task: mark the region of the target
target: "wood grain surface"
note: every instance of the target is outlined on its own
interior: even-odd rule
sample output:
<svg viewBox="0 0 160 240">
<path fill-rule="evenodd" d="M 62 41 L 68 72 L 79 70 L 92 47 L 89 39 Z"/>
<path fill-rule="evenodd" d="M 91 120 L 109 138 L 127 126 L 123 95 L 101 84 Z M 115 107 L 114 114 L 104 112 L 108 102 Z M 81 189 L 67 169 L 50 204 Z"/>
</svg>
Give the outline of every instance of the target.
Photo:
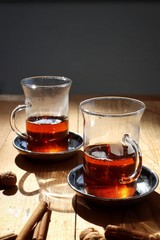
<svg viewBox="0 0 160 240">
<path fill-rule="evenodd" d="M 0 189 L 0 236 L 10 233 L 18 234 L 38 204 L 42 196 L 39 189 L 43 187 L 43 182 L 40 180 L 54 178 L 58 187 L 62 187 L 62 193 L 67 192 L 70 198 L 66 202 L 65 198 L 59 199 L 52 203 L 52 213 L 47 236 L 47 240 L 78 240 L 80 232 L 86 228 L 93 227 L 100 231 L 103 235 L 106 225 L 111 224 L 125 227 L 132 230 L 138 230 L 153 234 L 152 233 L 160 232 L 160 186 L 157 187 L 155 191 L 144 199 L 134 204 L 112 206 L 102 205 L 97 205 L 82 198 L 76 195 L 74 191 L 67 186 L 66 177 L 69 171 L 74 167 L 82 163 L 83 151 L 83 147 L 72 157 L 63 161 L 46 163 L 45 161 L 40 162 L 23 156 L 13 147 L 12 143 L 16 135 L 11 129 L 9 121 L 10 113 L 14 107 L 23 102 L 23 96 L 9 96 L 0 96 L 0 172 L 13 171 L 17 176 L 17 185 L 11 189 Z M 143 156 L 143 165 L 148 167 L 154 171 L 160 176 L 160 98 L 146 98 L 138 97 L 144 101 L 147 107 L 141 122 L 140 145 Z M 83 127 L 81 114 L 79 110 L 79 102 L 89 97 L 83 96 L 72 96 L 70 99 L 69 122 L 69 130 L 82 135 Z M 23 130 L 24 126 L 24 114 L 20 112 L 19 119 L 19 125 Z"/>
</svg>

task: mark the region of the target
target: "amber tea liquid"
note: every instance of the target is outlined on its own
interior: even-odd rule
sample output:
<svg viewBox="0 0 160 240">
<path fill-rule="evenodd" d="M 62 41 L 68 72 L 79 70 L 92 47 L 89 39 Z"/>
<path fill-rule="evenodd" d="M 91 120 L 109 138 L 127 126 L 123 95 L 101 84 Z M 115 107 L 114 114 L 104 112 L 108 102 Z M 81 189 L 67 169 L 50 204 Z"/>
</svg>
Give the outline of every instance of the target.
<svg viewBox="0 0 160 240">
<path fill-rule="evenodd" d="M 67 118 L 63 116 L 58 117 L 54 116 L 32 116 L 27 119 L 26 123 L 27 135 L 29 136 L 28 141 L 28 149 L 32 151 L 39 152 L 59 152 L 67 150 L 68 146 L 68 118 Z"/>
<path fill-rule="evenodd" d="M 133 173 L 135 168 L 135 160 L 136 158 L 134 153 L 128 153 L 127 149 L 119 145 L 111 144 L 104 144 L 100 145 L 94 145 L 86 147 L 84 153 L 84 179 L 86 191 L 90 194 L 93 195 L 106 198 L 125 198 L 134 195 L 136 187 L 136 183 L 122 184 L 120 182 L 121 177 L 127 177 Z"/>
</svg>

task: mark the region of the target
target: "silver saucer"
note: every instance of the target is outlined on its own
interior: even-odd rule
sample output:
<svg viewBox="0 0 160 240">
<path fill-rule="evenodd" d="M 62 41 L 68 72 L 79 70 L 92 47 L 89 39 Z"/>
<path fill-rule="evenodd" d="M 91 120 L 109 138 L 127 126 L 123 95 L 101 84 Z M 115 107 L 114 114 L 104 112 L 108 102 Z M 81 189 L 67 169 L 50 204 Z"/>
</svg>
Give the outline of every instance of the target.
<svg viewBox="0 0 160 240">
<path fill-rule="evenodd" d="M 73 190 L 80 196 L 85 198 L 102 204 L 113 203 L 126 203 L 136 201 L 141 199 L 153 192 L 158 185 L 159 181 L 158 175 L 148 168 L 144 166 L 142 167 L 142 171 L 140 176 L 137 181 L 137 183 L 136 192 L 134 196 L 127 198 L 121 198 L 123 199 L 115 198 L 103 198 L 88 194 L 85 189 L 84 185 L 83 172 L 83 168 L 82 164 L 81 164 L 70 171 L 67 177 L 67 179 L 68 183 Z"/>
<path fill-rule="evenodd" d="M 34 152 L 27 149 L 27 141 L 19 136 L 16 137 L 13 142 L 13 146 L 19 151 L 19 153 L 30 158 L 42 160 L 61 160 L 66 159 L 71 157 L 75 154 L 77 150 L 81 148 L 83 144 L 83 140 L 81 136 L 73 132 L 69 132 L 68 149 L 68 150 L 61 152 L 52 153 L 42 152 Z"/>
</svg>

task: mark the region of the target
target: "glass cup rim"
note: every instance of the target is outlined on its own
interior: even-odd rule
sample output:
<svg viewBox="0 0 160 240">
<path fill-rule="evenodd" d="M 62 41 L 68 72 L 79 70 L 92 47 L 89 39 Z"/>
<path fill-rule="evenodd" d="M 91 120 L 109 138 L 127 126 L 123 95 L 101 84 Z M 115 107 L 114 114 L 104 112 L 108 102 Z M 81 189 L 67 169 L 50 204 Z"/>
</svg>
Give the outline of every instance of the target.
<svg viewBox="0 0 160 240">
<path fill-rule="evenodd" d="M 105 117 L 125 117 L 135 115 L 141 114 L 145 111 L 146 107 L 145 103 L 140 100 L 139 100 L 135 98 L 119 96 L 99 96 L 101 97 L 97 97 L 89 98 L 80 102 L 80 109 L 82 112 L 83 113 L 87 113 L 85 114 L 91 115 Z M 92 102 L 97 101 L 106 101 L 104 100 L 109 100 L 109 101 L 113 100 L 120 101 L 125 101 L 123 100 L 134 103 L 139 104 L 139 108 L 138 109 L 134 111 L 130 111 L 125 113 L 103 113 L 87 109 L 86 107 L 85 109 L 85 105 Z"/>
<path fill-rule="evenodd" d="M 21 80 L 21 85 L 24 86 L 31 88 L 41 88 L 48 87 L 46 88 L 58 87 L 62 87 L 71 86 L 72 82 L 72 80 L 66 77 L 62 76 L 50 76 L 46 75 L 42 76 L 43 75 L 39 76 L 34 76 L 25 78 Z"/>
</svg>

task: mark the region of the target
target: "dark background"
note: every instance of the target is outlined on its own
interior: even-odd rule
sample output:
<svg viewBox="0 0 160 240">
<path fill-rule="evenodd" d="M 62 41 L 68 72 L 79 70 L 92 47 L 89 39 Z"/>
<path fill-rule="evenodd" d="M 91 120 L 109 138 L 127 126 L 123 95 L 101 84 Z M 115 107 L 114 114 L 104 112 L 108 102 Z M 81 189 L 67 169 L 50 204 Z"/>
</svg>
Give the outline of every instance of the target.
<svg viewBox="0 0 160 240">
<path fill-rule="evenodd" d="M 22 94 L 22 90 L 19 82 L 23 78 L 35 75 L 62 75 L 70 78 L 74 81 L 71 90 L 71 94 L 123 95 L 160 95 L 160 3 L 152 1 L 66 1 L 53 1 L 0 1 L 0 94 Z"/>
</svg>

